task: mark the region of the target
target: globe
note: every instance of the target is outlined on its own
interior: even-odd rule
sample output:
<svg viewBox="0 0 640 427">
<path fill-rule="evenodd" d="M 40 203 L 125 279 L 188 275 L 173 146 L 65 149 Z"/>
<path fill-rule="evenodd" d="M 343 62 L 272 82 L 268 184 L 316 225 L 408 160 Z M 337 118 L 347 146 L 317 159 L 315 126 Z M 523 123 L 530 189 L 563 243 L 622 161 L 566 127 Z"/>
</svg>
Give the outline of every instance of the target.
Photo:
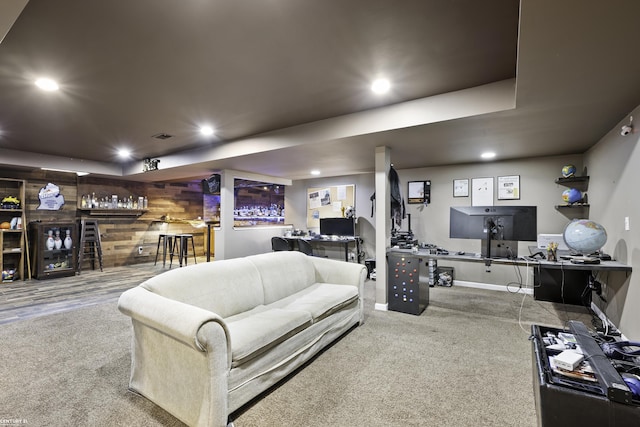
<svg viewBox="0 0 640 427">
<path fill-rule="evenodd" d="M 582 198 L 582 193 L 578 190 L 574 188 L 569 188 L 562 193 L 562 197 L 565 202 L 571 204 L 578 202 L 583 199 Z"/>
<path fill-rule="evenodd" d="M 571 222 L 566 226 L 563 235 L 564 241 L 569 248 L 584 254 L 589 254 L 598 251 L 603 247 L 607 240 L 607 233 L 603 226 L 591 220 L 585 219 L 578 219 Z"/>
<path fill-rule="evenodd" d="M 562 176 L 565 177 L 565 178 L 574 176 L 576 171 L 576 167 L 573 165 L 570 164 L 568 165 L 563 166 L 562 171 Z"/>
</svg>

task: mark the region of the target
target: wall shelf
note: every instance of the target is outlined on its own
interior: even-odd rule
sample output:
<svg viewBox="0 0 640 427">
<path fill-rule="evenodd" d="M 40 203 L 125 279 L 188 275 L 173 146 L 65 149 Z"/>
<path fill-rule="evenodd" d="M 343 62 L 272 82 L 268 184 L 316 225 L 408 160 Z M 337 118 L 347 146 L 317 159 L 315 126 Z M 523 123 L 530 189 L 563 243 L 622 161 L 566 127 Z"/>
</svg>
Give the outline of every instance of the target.
<svg viewBox="0 0 640 427">
<path fill-rule="evenodd" d="M 575 188 L 581 191 L 586 191 L 588 187 L 589 180 L 589 176 L 575 176 L 571 177 L 561 177 L 556 179 L 555 182 L 556 184 L 565 186 Z"/>
<path fill-rule="evenodd" d="M 93 216 L 106 216 L 104 217 L 112 216 L 122 216 L 137 217 L 142 215 L 147 212 L 147 210 L 123 209 L 116 209 L 86 208 L 78 208 L 78 211 L 86 215 Z"/>
</svg>

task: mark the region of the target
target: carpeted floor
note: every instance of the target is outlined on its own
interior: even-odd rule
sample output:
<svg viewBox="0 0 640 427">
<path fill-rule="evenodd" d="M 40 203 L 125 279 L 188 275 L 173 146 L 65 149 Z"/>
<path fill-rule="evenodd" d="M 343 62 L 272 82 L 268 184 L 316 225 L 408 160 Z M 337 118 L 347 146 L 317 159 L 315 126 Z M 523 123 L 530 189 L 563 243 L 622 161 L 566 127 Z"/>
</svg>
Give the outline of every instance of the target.
<svg viewBox="0 0 640 427">
<path fill-rule="evenodd" d="M 590 327 L 590 317 L 580 308 L 536 302 L 531 296 L 459 287 L 431 288 L 430 305 L 421 316 L 372 310 L 375 282 L 367 282 L 366 323 L 353 330 L 286 381 L 233 415 L 236 427 L 263 426 L 391 426 L 535 426 L 529 330 L 530 323 L 561 326 L 569 319 L 583 320 Z M 131 327 L 128 318 L 118 312 L 115 299 L 100 304 L 60 313 L 8 323 L 0 326 L 0 379 L 0 420 L 19 420 L 32 426 L 180 426 L 180 422 L 145 399 L 127 391 L 130 362 Z"/>
</svg>

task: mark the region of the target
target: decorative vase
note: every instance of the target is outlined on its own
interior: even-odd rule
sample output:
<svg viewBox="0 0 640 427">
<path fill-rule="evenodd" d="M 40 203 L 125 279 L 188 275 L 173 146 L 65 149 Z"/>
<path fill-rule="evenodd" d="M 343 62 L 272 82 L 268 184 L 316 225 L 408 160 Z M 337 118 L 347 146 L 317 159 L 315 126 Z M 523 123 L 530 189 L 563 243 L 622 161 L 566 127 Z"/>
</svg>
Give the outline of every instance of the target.
<svg viewBox="0 0 640 427">
<path fill-rule="evenodd" d="M 58 230 L 57 229 L 55 237 L 54 242 L 55 249 L 61 249 L 63 243 L 60 237 L 60 231 Z"/>
<path fill-rule="evenodd" d="M 50 230 L 48 232 L 48 237 L 45 243 L 46 247 L 48 250 L 52 250 L 54 248 L 55 244 L 53 237 L 53 232 L 54 231 Z"/>
<path fill-rule="evenodd" d="M 70 236 L 70 231 L 68 228 L 66 231 L 66 236 L 64 240 L 64 247 L 67 249 L 71 249 L 73 244 L 72 240 Z"/>
</svg>

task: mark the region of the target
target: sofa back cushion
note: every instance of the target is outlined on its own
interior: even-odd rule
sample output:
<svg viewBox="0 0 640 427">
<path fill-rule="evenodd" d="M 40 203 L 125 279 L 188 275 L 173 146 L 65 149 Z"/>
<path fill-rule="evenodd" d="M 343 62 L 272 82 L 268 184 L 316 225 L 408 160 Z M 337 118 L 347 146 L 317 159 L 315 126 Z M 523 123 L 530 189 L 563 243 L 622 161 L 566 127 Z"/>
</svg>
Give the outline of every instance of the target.
<svg viewBox="0 0 640 427">
<path fill-rule="evenodd" d="M 146 289 L 157 294 L 211 311 L 224 318 L 250 310 L 264 303 L 264 296 L 260 273 L 254 264 L 243 258 L 238 258 L 191 265 L 167 271 L 144 282 L 140 285 Z"/>
<path fill-rule="evenodd" d="M 261 277 L 261 281 L 264 288 L 264 304 L 269 304 L 293 294 L 314 284 L 315 282 L 315 268 L 312 263 L 305 254 L 295 251 L 280 251 L 246 257 L 245 259 L 251 262 L 257 269 Z"/>
</svg>

